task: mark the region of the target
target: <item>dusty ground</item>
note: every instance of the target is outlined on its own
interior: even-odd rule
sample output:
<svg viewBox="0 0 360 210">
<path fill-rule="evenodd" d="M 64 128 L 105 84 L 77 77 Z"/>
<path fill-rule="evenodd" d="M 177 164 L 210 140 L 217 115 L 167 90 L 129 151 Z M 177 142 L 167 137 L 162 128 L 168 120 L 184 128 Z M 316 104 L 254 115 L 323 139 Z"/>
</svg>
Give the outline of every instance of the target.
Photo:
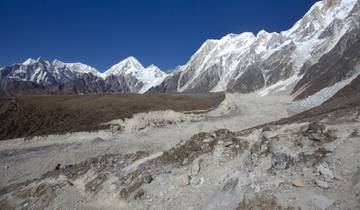
<svg viewBox="0 0 360 210">
<path fill-rule="evenodd" d="M 211 112 L 198 114 L 169 111 L 154 112 L 137 114 L 130 119 L 112 121 L 106 125 L 111 129 L 91 133 L 87 132 L 34 138 L 27 140 L 21 138 L 0 142 L 0 209 L 189 209 L 360 209 L 360 178 L 359 152 L 360 144 L 360 124 L 359 109 L 348 106 L 337 112 L 328 108 L 324 110 L 311 110 L 307 113 L 274 122 L 279 119 L 288 117 L 286 111 L 290 104 L 290 97 L 280 96 L 259 97 L 254 94 L 245 95 L 228 94 L 220 106 Z M 258 126 L 265 123 L 271 124 Z"/>
</svg>

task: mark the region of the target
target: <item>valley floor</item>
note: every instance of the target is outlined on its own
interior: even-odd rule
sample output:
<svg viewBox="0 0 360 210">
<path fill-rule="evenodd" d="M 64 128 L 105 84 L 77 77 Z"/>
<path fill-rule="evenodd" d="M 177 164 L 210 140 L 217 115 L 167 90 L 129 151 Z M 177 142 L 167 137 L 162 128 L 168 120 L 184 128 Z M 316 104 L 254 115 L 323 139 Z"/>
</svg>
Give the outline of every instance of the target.
<svg viewBox="0 0 360 210">
<path fill-rule="evenodd" d="M 28 140 L 23 138 L 0 141 L 0 208 L 81 209 L 250 209 L 254 208 L 267 209 L 329 209 L 359 208 L 359 192 L 360 174 L 357 155 L 360 147 L 358 129 L 360 125 L 358 114 L 351 114 L 337 121 L 324 118 L 314 125 L 306 121 L 281 124 L 272 123 L 267 126 L 258 126 L 288 117 L 287 109 L 291 106 L 291 98 L 286 96 L 269 96 L 259 97 L 255 94 L 227 94 L 225 99 L 215 110 L 195 112 L 158 111 L 136 114 L 130 119 L 107 122 L 109 129 L 93 132 L 82 132 L 63 135 L 50 135 L 46 137 L 36 137 Z"/>
</svg>

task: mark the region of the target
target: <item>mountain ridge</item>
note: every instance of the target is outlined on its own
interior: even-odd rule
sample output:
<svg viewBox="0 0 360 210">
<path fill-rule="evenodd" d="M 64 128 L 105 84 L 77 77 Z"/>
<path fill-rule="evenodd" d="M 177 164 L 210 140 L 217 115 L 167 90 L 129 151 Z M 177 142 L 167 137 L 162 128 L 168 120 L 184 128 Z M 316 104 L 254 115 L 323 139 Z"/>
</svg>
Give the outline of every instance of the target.
<svg viewBox="0 0 360 210">
<path fill-rule="evenodd" d="M 345 35 L 360 27 L 359 0 L 323 0 L 314 4 L 307 13 L 288 30 L 280 32 L 269 32 L 262 30 L 257 33 L 247 32 L 236 34 L 231 33 L 219 39 L 207 39 L 191 57 L 187 63 L 178 67 L 173 72 L 166 74 L 157 67 L 151 65 L 145 68 L 137 59 L 131 56 L 121 61 L 102 73 L 91 67 L 80 63 L 65 63 L 56 60 L 51 63 L 41 60 L 40 64 L 51 70 L 51 64 L 61 63 L 57 66 L 63 67 L 63 71 L 56 71 L 55 75 L 51 77 L 48 72 L 30 71 L 31 75 L 24 77 L 21 73 L 21 66 L 13 66 L 13 74 L 9 73 L 8 78 L 23 81 L 29 81 L 45 85 L 58 85 L 77 80 L 83 80 L 85 74 L 93 74 L 97 77 L 94 81 L 100 85 L 96 89 L 102 92 L 132 92 L 136 93 L 169 92 L 211 92 L 234 91 L 245 93 L 259 91 L 259 95 L 275 94 L 286 90 L 290 94 L 294 94 L 293 87 L 299 90 L 306 89 L 297 85 L 308 72 L 315 65 L 335 47 Z M 29 59 L 22 64 L 35 65 L 36 59 Z M 302 82 L 302 86 L 307 85 L 310 81 Z M 320 71 L 331 73 L 325 69 L 320 69 Z M 1 70 L 2 74 L 6 71 L 8 67 Z M 20 73 L 15 71 L 20 68 Z M 0 79 L 5 78 L 3 74 Z"/>
</svg>

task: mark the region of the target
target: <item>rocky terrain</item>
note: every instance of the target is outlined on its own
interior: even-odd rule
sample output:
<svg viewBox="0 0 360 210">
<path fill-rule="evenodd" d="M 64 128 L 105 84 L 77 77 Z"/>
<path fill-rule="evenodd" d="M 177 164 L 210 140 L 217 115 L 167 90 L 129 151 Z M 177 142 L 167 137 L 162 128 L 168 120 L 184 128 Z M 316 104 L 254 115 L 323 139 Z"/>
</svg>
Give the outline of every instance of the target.
<svg viewBox="0 0 360 210">
<path fill-rule="evenodd" d="M 355 101 L 344 101 L 340 107 L 336 96 L 324 105 L 293 116 L 288 116 L 286 110 L 292 104 L 290 98 L 281 96 L 273 96 L 259 97 L 255 94 L 245 95 L 227 94 L 226 98 L 218 108 L 206 113 L 167 112 L 140 114 L 129 119 L 112 121 L 110 129 L 88 133 L 87 132 L 34 138 L 26 140 L 22 138 L 0 142 L 1 168 L 0 209 L 172 209 L 358 209 L 360 205 L 360 167 L 358 163 L 360 143 L 360 115 L 359 98 Z"/>
</svg>

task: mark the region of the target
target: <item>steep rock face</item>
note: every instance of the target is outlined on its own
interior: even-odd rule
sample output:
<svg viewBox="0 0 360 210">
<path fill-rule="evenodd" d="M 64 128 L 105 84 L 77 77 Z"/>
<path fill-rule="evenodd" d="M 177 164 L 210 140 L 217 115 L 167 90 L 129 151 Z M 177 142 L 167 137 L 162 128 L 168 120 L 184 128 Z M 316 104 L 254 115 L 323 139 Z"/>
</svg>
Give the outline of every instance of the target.
<svg viewBox="0 0 360 210">
<path fill-rule="evenodd" d="M 207 40 L 192 57 L 186 65 L 180 67 L 166 78 L 158 87 L 151 89 L 163 92 L 209 92 L 207 91 L 217 92 L 227 90 L 236 90 L 242 92 L 249 92 L 274 86 L 278 88 L 283 88 L 300 80 L 302 76 L 308 71 L 310 67 L 317 63 L 321 57 L 329 52 L 338 42 L 343 36 L 359 26 L 358 4 L 358 0 L 335 0 L 331 1 L 324 1 L 316 3 L 303 18 L 296 23 L 290 30 L 279 33 L 269 33 L 265 31 L 260 31 L 256 36 L 252 33 L 234 34 L 230 34 L 219 40 Z"/>
<path fill-rule="evenodd" d="M 360 72 L 360 30 L 356 29 L 346 34 L 332 50 L 321 58 L 317 64 L 313 65 L 296 85 L 294 89 L 294 93 L 298 93 L 296 99 L 302 99 L 317 92 L 326 87 L 333 85 L 338 82 L 351 77 L 355 73 Z"/>
</svg>

